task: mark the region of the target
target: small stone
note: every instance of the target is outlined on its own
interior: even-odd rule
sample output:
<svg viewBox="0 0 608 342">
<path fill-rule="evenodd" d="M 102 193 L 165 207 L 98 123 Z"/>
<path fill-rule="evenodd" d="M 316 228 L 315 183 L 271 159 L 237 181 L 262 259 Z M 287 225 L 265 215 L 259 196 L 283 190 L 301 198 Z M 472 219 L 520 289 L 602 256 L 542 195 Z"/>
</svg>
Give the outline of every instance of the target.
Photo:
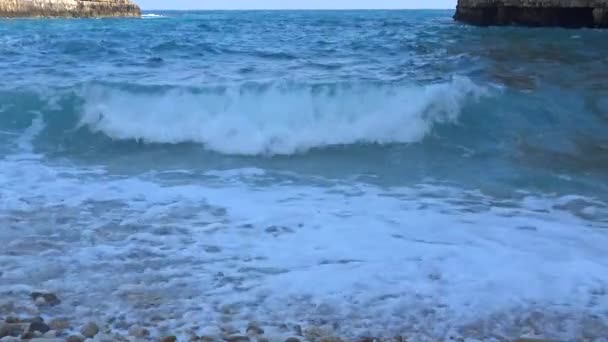
<svg viewBox="0 0 608 342">
<path fill-rule="evenodd" d="M 60 304 L 61 302 L 58 297 L 54 294 L 52 293 L 38 292 L 34 292 L 30 294 L 32 298 L 38 306 L 55 306 Z"/>
<path fill-rule="evenodd" d="M 297 323 L 294 327 L 294 333 L 298 336 L 303 336 L 303 333 L 301 325 L 297 325 Z"/>
<path fill-rule="evenodd" d="M 34 317 L 25 319 L 22 320 L 23 323 L 27 322 L 28 323 L 44 323 L 44 319 L 42 317 L 36 316 L 38 317 Z"/>
<path fill-rule="evenodd" d="M 230 325 L 222 325 L 221 327 L 220 325 L 220 329 L 224 335 L 235 335 L 239 333 L 239 330 L 234 327 Z"/>
<path fill-rule="evenodd" d="M 9 316 L 4 319 L 5 324 L 6 323 L 21 323 L 21 321 L 18 317 L 14 316 Z"/>
<path fill-rule="evenodd" d="M 256 323 L 252 322 L 251 321 L 248 325 L 247 330 L 247 334 L 250 336 L 264 335 L 264 330 L 257 325 Z"/>
<path fill-rule="evenodd" d="M 95 323 L 91 322 L 85 324 L 80 331 L 82 335 L 88 338 L 92 338 L 99 333 L 99 328 Z"/>
<path fill-rule="evenodd" d="M 57 319 L 52 319 L 48 324 L 48 325 L 52 330 L 61 331 L 70 328 L 70 324 L 66 319 L 56 318 Z"/>
<path fill-rule="evenodd" d="M 163 338 L 159 341 L 162 342 L 176 342 L 177 340 L 176 336 L 168 336 Z"/>
<path fill-rule="evenodd" d="M 64 340 L 59 338 L 47 338 L 41 337 L 43 338 L 34 338 L 30 339 L 30 342 L 64 342 Z"/>
<path fill-rule="evenodd" d="M 216 342 L 217 340 L 216 338 L 209 336 L 201 336 L 200 339 L 201 342 Z"/>
<path fill-rule="evenodd" d="M 146 329 L 138 325 L 134 325 L 129 328 L 128 333 L 130 336 L 139 337 L 146 337 L 150 335 L 150 332 Z"/>
<path fill-rule="evenodd" d="M 224 340 L 228 342 L 250 342 L 250 338 L 248 336 L 234 335 L 232 336 L 230 336 L 224 337 Z"/>
<path fill-rule="evenodd" d="M 301 342 L 298 338 L 294 337 L 289 337 L 291 338 L 288 338 L 284 341 L 287 342 Z"/>
<path fill-rule="evenodd" d="M 49 326 L 46 323 L 36 321 L 29 324 L 28 332 L 39 332 L 43 334 L 51 330 Z"/>
<path fill-rule="evenodd" d="M 66 342 L 83 342 L 85 341 L 85 337 L 80 335 L 71 335 L 67 338 Z"/>
<path fill-rule="evenodd" d="M 5 323 L 0 321 L 0 338 L 2 338 L 8 336 L 13 337 L 17 337 L 25 333 L 28 327 L 28 324 L 20 323 Z"/>
<path fill-rule="evenodd" d="M 324 337 L 319 340 L 321 342 L 343 342 L 341 338 L 337 337 L 330 336 L 328 337 Z"/>
<path fill-rule="evenodd" d="M 332 331 L 333 330 L 326 326 L 311 326 L 307 328 L 306 328 L 303 333 L 306 340 L 317 341 L 324 337 L 332 336 L 333 335 Z"/>
</svg>

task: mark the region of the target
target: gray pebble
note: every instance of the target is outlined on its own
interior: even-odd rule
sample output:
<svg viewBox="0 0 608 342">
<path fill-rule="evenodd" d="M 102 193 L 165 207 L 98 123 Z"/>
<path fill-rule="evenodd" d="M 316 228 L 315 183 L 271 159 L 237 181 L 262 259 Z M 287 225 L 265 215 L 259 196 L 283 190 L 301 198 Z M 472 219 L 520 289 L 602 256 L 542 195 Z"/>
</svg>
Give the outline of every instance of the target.
<svg viewBox="0 0 608 342">
<path fill-rule="evenodd" d="M 248 336 L 232 335 L 234 336 L 230 336 L 224 337 L 224 340 L 228 342 L 250 342 L 250 338 Z"/>
<path fill-rule="evenodd" d="M 50 321 L 49 321 L 48 325 L 51 329 L 59 331 L 65 330 L 69 328 L 70 326 L 69 322 L 65 319 L 57 318 Z"/>
<path fill-rule="evenodd" d="M 30 294 L 30 295 L 35 302 L 37 306 L 55 306 L 60 304 L 61 302 L 60 300 L 55 294 L 46 292 L 34 292 Z"/>
<path fill-rule="evenodd" d="M 30 323 L 28 331 L 31 332 L 39 332 L 43 334 L 51 330 L 49 326 L 46 324 L 42 322 L 35 321 L 35 322 Z"/>
<path fill-rule="evenodd" d="M 28 324 L 26 323 L 5 323 L 1 321 L 0 322 L 0 338 L 2 338 L 8 336 L 17 337 L 25 333 L 27 328 L 28 328 Z"/>
<path fill-rule="evenodd" d="M 85 337 L 80 335 L 72 335 L 67 338 L 66 342 L 83 342 L 85 341 Z"/>
<path fill-rule="evenodd" d="M 256 323 L 250 322 L 247 328 L 247 334 L 251 336 L 252 335 L 260 335 L 264 334 L 264 330 L 257 325 Z"/>
<path fill-rule="evenodd" d="M 99 333 L 99 328 L 95 323 L 91 322 L 85 324 L 80 331 L 82 335 L 88 338 L 92 338 Z"/>
<path fill-rule="evenodd" d="M 150 332 L 146 329 L 138 325 L 134 325 L 129 328 L 128 333 L 130 336 L 139 337 L 146 337 L 150 335 Z"/>
</svg>

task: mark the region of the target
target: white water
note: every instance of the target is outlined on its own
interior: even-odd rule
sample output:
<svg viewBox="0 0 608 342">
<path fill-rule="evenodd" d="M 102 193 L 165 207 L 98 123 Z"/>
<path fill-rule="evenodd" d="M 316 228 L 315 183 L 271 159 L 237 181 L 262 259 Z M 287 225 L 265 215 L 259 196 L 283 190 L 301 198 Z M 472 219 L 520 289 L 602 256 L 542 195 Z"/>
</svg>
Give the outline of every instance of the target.
<svg viewBox="0 0 608 342">
<path fill-rule="evenodd" d="M 56 312 L 77 321 L 123 316 L 128 323 L 149 323 L 159 318 L 154 333 L 212 333 L 227 322 L 241 328 L 250 320 L 259 320 L 271 336 L 284 337 L 294 332 L 280 330 L 280 323 L 308 325 L 326 323 L 325 328 L 342 335 L 381 335 L 404 334 L 418 341 L 433 341 L 451 336 L 466 336 L 491 341 L 490 336 L 509 337 L 536 334 L 563 340 L 579 340 L 581 330 L 592 314 L 605 319 L 608 279 L 608 260 L 604 257 L 608 236 L 600 223 L 582 218 L 579 214 L 606 212 L 605 204 L 579 196 L 556 197 L 527 194 L 516 200 L 499 200 L 474 192 L 430 184 L 407 188 L 381 188 L 365 184 L 336 181 L 328 187 L 295 185 L 261 169 L 215 171 L 199 177 L 195 183 L 189 176 L 179 183 L 162 180 L 191 175 L 190 171 L 150 173 L 134 177 L 110 175 L 102 169 L 46 165 L 43 161 L 30 158 L 30 140 L 42 124 L 37 120 L 21 141 L 25 153 L 0 161 L 0 239 L 5 246 L 0 250 L 0 293 L 6 298 L 17 298 L 31 308 L 28 292 L 41 288 L 56 292 L 64 300 Z M 273 186 L 257 187 L 254 181 L 278 178 Z M 605 336 L 607 327 L 595 321 L 596 336 Z"/>
<path fill-rule="evenodd" d="M 146 19 L 154 19 L 165 18 L 168 16 L 156 14 L 150 13 L 148 14 L 143 14 L 142 13 L 141 18 Z"/>
<path fill-rule="evenodd" d="M 197 94 L 181 91 L 146 95 L 102 89 L 92 89 L 88 95 L 81 123 L 96 132 L 102 132 L 115 139 L 126 140 L 139 140 L 152 143 L 175 143 L 192 142 L 204 144 L 207 148 L 221 153 L 251 155 L 268 154 L 292 154 L 326 146 L 365 143 L 381 144 L 418 142 L 427 135 L 435 124 L 456 121 L 464 105 L 487 93 L 487 89 L 474 85 L 468 78 L 456 78 L 451 82 L 426 86 L 346 88 L 313 91 L 309 89 L 281 89 L 277 87 L 257 91 L 237 89 L 231 89 L 221 94 Z"/>
</svg>

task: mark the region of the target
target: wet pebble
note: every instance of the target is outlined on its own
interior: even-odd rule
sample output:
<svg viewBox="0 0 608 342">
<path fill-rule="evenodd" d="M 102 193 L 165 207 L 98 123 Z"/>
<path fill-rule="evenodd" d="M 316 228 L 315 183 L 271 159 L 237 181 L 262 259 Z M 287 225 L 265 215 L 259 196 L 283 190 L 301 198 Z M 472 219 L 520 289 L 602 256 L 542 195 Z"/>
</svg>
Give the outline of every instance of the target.
<svg viewBox="0 0 608 342">
<path fill-rule="evenodd" d="M 99 333 L 99 328 L 95 323 L 91 322 L 90 322 L 86 324 L 85 324 L 80 331 L 80 333 L 84 336 L 88 338 L 92 338 Z"/>
<path fill-rule="evenodd" d="M 248 324 L 247 331 L 247 335 L 252 336 L 262 335 L 264 334 L 264 330 L 261 328 L 260 328 L 258 324 L 253 322 L 251 322 Z"/>
<path fill-rule="evenodd" d="M 80 335 L 71 335 L 67 338 L 66 342 L 83 342 L 85 341 L 85 337 Z"/>
<path fill-rule="evenodd" d="M 134 325 L 129 328 L 128 333 L 130 336 L 137 337 L 146 337 L 150 335 L 150 332 L 146 329 L 138 325 Z"/>
<path fill-rule="evenodd" d="M 163 338 L 159 341 L 162 342 L 176 342 L 177 340 L 176 336 L 168 336 Z"/>
<path fill-rule="evenodd" d="M 49 321 L 48 326 L 52 329 L 58 331 L 67 330 L 70 326 L 69 322 L 65 319 L 57 318 Z"/>
<path fill-rule="evenodd" d="M 239 330 L 234 327 L 230 325 L 222 325 L 221 327 L 220 325 L 220 329 L 224 335 L 235 335 L 239 333 Z"/>
<path fill-rule="evenodd" d="M 234 335 L 232 336 L 228 336 L 223 339 L 227 342 L 250 342 L 250 338 L 248 336 Z"/>
<path fill-rule="evenodd" d="M 288 338 L 284 341 L 287 342 L 301 342 L 298 338 L 292 337 Z"/>
<path fill-rule="evenodd" d="M 51 330 L 49 326 L 43 322 L 37 321 L 29 323 L 28 332 L 39 332 L 43 334 Z"/>
<path fill-rule="evenodd" d="M 60 304 L 61 302 L 59 298 L 54 293 L 46 292 L 32 292 L 30 295 L 31 297 L 34 301 L 37 306 L 55 306 Z"/>
<path fill-rule="evenodd" d="M 27 323 L 10 323 L 0 322 L 0 338 L 7 337 L 5 336 L 14 337 L 18 337 L 26 332 L 28 325 Z"/>
<path fill-rule="evenodd" d="M 319 340 L 321 342 L 343 342 L 343 340 L 341 338 L 333 336 L 328 336 L 330 337 L 324 337 Z"/>
<path fill-rule="evenodd" d="M 9 316 L 5 318 L 4 322 L 7 323 L 21 323 L 21 320 L 17 317 L 13 316 Z"/>
</svg>

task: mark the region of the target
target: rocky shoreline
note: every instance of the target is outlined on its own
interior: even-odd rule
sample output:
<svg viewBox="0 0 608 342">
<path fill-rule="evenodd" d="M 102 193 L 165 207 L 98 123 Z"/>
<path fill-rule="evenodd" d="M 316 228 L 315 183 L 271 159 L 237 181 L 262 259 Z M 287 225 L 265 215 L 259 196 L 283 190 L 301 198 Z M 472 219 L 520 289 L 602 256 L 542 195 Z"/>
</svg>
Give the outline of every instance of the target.
<svg viewBox="0 0 608 342">
<path fill-rule="evenodd" d="M 608 0 L 573 0 L 569 1 L 555 0 L 458 0 L 456 12 L 454 16 L 455 20 L 471 24 L 483 26 L 496 25 L 550 26 L 555 26 L 573 28 L 589 27 L 594 28 L 608 28 Z"/>
<path fill-rule="evenodd" d="M 137 17 L 141 16 L 141 11 L 138 5 L 129 0 L 0 0 L 0 18 L 25 18 L 48 17 L 74 18 L 103 17 Z"/>
<path fill-rule="evenodd" d="M 74 324 L 64 317 L 51 317 L 47 313 L 62 302 L 56 294 L 48 292 L 32 292 L 30 296 L 35 306 L 39 309 L 37 314 L 23 316 L 10 311 L 12 305 L 5 305 L 0 308 L 0 342 L 16 342 L 20 341 L 43 342 L 143 342 L 147 341 L 170 342 L 184 341 L 193 342 L 345 342 L 415 342 L 421 340 L 405 336 L 344 338 L 333 334 L 331 330 L 324 326 L 311 325 L 304 327 L 297 325 L 284 325 L 284 332 L 280 334 L 274 333 L 266 333 L 263 326 L 256 322 L 251 322 L 240 328 L 229 325 L 223 325 L 216 328 L 217 334 L 200 335 L 193 331 L 179 331 L 174 335 L 159 334 L 155 329 L 153 324 L 140 323 L 132 324 L 121 322 L 120 329 L 116 329 L 117 324 L 113 320 L 104 323 L 90 321 L 84 324 Z M 549 342 L 550 340 L 522 337 L 511 340 L 503 339 L 496 340 L 493 336 L 492 341 L 535 342 Z M 457 337 L 450 337 L 449 341 L 462 342 L 480 342 L 476 339 Z"/>
</svg>

